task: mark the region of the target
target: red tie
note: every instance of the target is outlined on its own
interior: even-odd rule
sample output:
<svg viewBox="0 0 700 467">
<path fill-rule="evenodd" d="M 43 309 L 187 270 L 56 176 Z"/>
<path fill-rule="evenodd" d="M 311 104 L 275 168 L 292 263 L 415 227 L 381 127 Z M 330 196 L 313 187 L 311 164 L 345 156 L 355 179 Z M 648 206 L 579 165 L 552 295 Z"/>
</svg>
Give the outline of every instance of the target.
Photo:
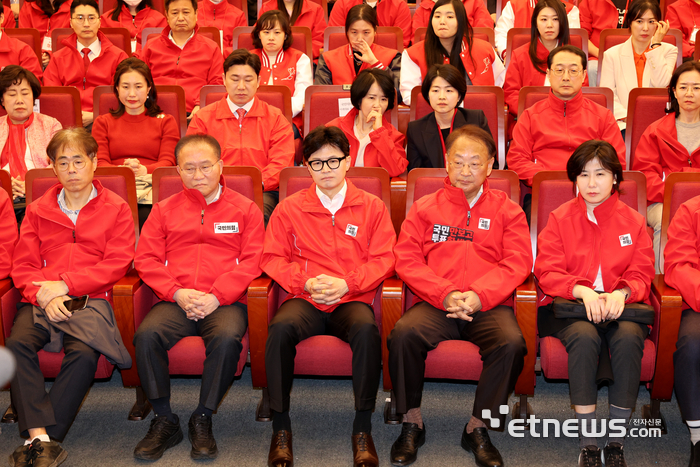
<svg viewBox="0 0 700 467">
<path fill-rule="evenodd" d="M 85 74 L 87 74 L 87 71 L 90 64 L 91 63 L 89 58 L 88 55 L 92 49 L 88 48 L 83 48 L 82 50 Z"/>
<path fill-rule="evenodd" d="M 240 108 L 236 110 L 236 112 L 238 115 L 239 123 L 241 122 L 243 118 L 246 113 L 246 110 L 242 108 Z"/>
</svg>

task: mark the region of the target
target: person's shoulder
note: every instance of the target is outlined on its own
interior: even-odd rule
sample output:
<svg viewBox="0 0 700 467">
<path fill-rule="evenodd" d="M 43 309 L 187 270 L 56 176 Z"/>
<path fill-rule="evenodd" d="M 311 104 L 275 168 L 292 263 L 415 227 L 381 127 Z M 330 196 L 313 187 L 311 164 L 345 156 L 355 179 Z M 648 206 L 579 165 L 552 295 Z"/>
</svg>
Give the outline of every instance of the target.
<svg viewBox="0 0 700 467">
<path fill-rule="evenodd" d="M 578 205 L 578 198 L 574 198 L 562 204 L 555 209 L 551 211 L 551 215 L 557 220 L 561 220 L 579 215 L 580 209 Z"/>
<path fill-rule="evenodd" d="M 196 43 L 201 47 L 211 49 L 219 49 L 219 45 L 211 39 L 202 34 L 201 35 L 198 31 L 191 40 Z"/>
<path fill-rule="evenodd" d="M 681 204 L 681 205 L 678 209 L 678 214 L 682 210 L 686 210 L 692 216 L 700 215 L 700 195 L 692 198 L 688 200 Z"/>
<path fill-rule="evenodd" d="M 40 112 L 34 112 L 34 118 L 41 126 L 46 127 L 51 127 L 61 123 L 57 119 L 51 116 L 39 113 Z"/>
<path fill-rule="evenodd" d="M 246 196 L 230 188 L 226 188 L 223 192 L 222 197 L 222 201 L 224 201 L 231 206 L 230 210 L 249 211 L 253 206 L 258 210 L 256 203 L 252 200 Z"/>
</svg>

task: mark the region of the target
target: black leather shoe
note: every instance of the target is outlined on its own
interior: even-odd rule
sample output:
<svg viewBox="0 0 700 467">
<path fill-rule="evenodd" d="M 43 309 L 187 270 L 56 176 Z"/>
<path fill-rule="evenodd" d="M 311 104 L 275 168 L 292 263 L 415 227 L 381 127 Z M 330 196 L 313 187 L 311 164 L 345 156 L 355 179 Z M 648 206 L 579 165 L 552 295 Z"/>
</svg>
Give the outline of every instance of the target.
<svg viewBox="0 0 700 467">
<path fill-rule="evenodd" d="M 466 424 L 462 434 L 461 445 L 466 451 L 474 453 L 476 464 L 481 467 L 503 467 L 503 461 L 499 452 L 491 442 L 487 428 L 482 427 L 474 429 L 471 434 L 466 434 Z"/>
<path fill-rule="evenodd" d="M 152 420 L 147 434 L 137 445 L 134 451 L 134 457 L 139 459 L 148 460 L 155 460 L 160 459 L 166 450 L 180 443 L 184 438 L 183 433 L 180 427 L 179 420 L 176 415 L 177 423 L 169 422 L 166 417 L 155 416 Z"/>
<path fill-rule="evenodd" d="M 293 467 L 292 433 L 289 431 L 281 430 L 273 434 L 268 459 L 268 467 Z"/>
<path fill-rule="evenodd" d="M 614 442 L 607 445 L 604 449 L 604 455 L 605 463 L 606 467 L 627 467 L 624 457 L 623 446 L 619 443 Z"/>
<path fill-rule="evenodd" d="M 212 417 L 202 414 L 192 414 L 188 423 L 188 437 L 192 445 L 191 456 L 194 459 L 213 459 L 217 457 L 218 453 L 218 449 L 212 431 Z"/>
<path fill-rule="evenodd" d="M 700 467 L 700 442 L 693 444 L 691 441 L 691 456 L 690 460 L 689 467 Z"/>
<path fill-rule="evenodd" d="M 378 467 L 379 463 L 377 452 L 370 433 L 361 432 L 357 434 L 353 434 L 351 438 L 353 453 L 353 467 Z"/>
<path fill-rule="evenodd" d="M 392 444 L 390 457 L 392 465 L 399 466 L 406 466 L 411 464 L 416 461 L 418 448 L 422 446 L 425 442 L 425 424 L 421 430 L 416 423 L 403 423 L 401 433 L 397 440 Z"/>
<path fill-rule="evenodd" d="M 578 463 L 578 467 L 602 467 L 601 451 L 598 447 L 593 445 L 589 445 L 582 449 L 579 455 Z"/>
<path fill-rule="evenodd" d="M 67 453 L 56 441 L 44 442 L 36 438 L 30 445 L 23 445 L 16 449 L 10 456 L 9 460 L 11 466 L 18 467 L 32 466 L 41 467 L 56 467 L 65 461 Z"/>
</svg>

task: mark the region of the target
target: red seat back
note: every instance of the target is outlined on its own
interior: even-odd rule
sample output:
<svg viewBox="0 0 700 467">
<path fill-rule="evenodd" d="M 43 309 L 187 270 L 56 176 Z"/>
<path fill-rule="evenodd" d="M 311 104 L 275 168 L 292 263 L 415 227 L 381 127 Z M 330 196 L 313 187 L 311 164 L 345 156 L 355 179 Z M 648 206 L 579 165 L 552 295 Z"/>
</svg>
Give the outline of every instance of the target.
<svg viewBox="0 0 700 467">
<path fill-rule="evenodd" d="M 305 53 L 313 61 L 313 52 L 310 29 L 306 27 L 292 26 L 293 41 L 291 47 Z M 255 27 L 249 26 L 245 27 L 237 27 L 233 29 L 233 35 L 232 40 L 233 50 L 240 48 L 250 50 L 254 49 L 251 33 Z"/>
<path fill-rule="evenodd" d="M 291 124 L 292 121 L 291 92 L 288 87 L 281 85 L 260 85 L 255 95 L 268 104 L 279 109 Z M 204 107 L 222 99 L 228 94 L 224 85 L 207 85 L 202 87 L 200 94 L 200 105 Z"/>
<path fill-rule="evenodd" d="M 507 45 L 506 50 L 511 51 L 511 52 L 522 46 L 530 43 L 531 35 L 530 28 L 512 28 L 508 30 L 507 39 Z M 585 29 L 577 28 L 572 28 L 570 31 L 570 44 L 583 50 L 587 57 L 588 55 L 588 34 Z M 507 52 L 506 56 L 505 67 L 508 68 L 512 54 Z"/>
<path fill-rule="evenodd" d="M 0 189 L 5 190 L 8 195 L 11 200 L 12 198 L 12 189 L 11 176 L 9 172 L 5 170 L 0 170 Z"/>
<path fill-rule="evenodd" d="M 7 33 L 8 36 L 26 43 L 35 53 L 40 61 L 42 52 L 41 49 L 42 42 L 41 44 L 40 34 L 38 30 L 33 28 L 5 28 L 2 33 Z"/>
<path fill-rule="evenodd" d="M 666 88 L 635 88 L 630 91 L 628 104 L 627 127 L 625 135 L 626 152 L 628 159 L 628 167 L 634 169 L 634 154 L 638 143 L 644 131 L 648 128 L 650 124 L 660 119 L 666 115 L 666 106 L 668 102 L 668 92 Z"/>
<path fill-rule="evenodd" d="M 523 86 L 519 93 L 518 116 L 522 115 L 523 111 L 538 102 L 548 97 L 551 88 L 548 86 Z M 584 97 L 608 109 L 613 113 L 614 95 L 611 89 L 602 87 L 582 87 L 581 90 L 584 95 Z"/>
<path fill-rule="evenodd" d="M 375 36 L 374 43 L 389 49 L 397 50 L 399 53 L 403 51 L 403 32 L 400 28 L 393 26 L 379 26 Z M 345 28 L 341 26 L 329 26 L 324 31 L 324 50 L 329 51 L 348 44 L 347 38 L 345 34 Z"/>
<path fill-rule="evenodd" d="M 113 45 L 126 52 L 128 56 L 132 56 L 131 49 L 131 40 L 129 31 L 125 28 L 100 28 L 100 30 Z M 64 47 L 63 40 L 67 38 L 74 33 L 73 28 L 57 28 L 51 31 L 52 49 L 54 53 Z"/>
<path fill-rule="evenodd" d="M 52 87 L 48 86 L 44 86 L 39 100 L 40 106 L 40 113 L 56 118 L 64 128 L 71 127 L 82 127 L 81 101 L 79 92 L 76 87 L 68 86 L 58 86 Z"/>
<path fill-rule="evenodd" d="M 700 195 L 700 173 L 694 172 L 677 172 L 671 174 L 666 178 L 665 183 L 660 246 L 660 251 L 664 251 L 667 242 L 669 225 L 680 205 L 694 197 Z M 662 273 L 664 272 L 664 255 L 661 253 L 659 266 Z"/>
<path fill-rule="evenodd" d="M 100 14 L 103 14 L 115 8 L 116 4 L 116 0 L 99 0 Z M 160 13 L 165 14 L 164 0 L 152 0 L 153 9 L 160 12 Z"/>
</svg>

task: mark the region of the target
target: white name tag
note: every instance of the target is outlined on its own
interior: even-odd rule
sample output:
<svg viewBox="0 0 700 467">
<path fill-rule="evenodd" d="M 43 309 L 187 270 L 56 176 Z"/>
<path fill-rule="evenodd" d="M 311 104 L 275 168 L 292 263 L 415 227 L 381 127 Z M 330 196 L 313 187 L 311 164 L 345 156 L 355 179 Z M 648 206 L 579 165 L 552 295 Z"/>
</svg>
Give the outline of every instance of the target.
<svg viewBox="0 0 700 467">
<path fill-rule="evenodd" d="M 214 223 L 214 232 L 217 234 L 224 234 L 239 233 L 238 222 L 229 222 L 227 223 Z"/>
<path fill-rule="evenodd" d="M 622 247 L 628 246 L 632 245 L 632 241 L 631 236 L 630 234 L 627 234 L 619 236 L 620 243 Z"/>
<path fill-rule="evenodd" d="M 478 228 L 484 230 L 489 230 L 490 228 L 490 219 L 482 218 L 479 219 Z"/>
<path fill-rule="evenodd" d="M 51 38 L 48 34 L 46 37 L 45 35 L 42 45 L 42 51 L 48 51 L 50 52 L 52 48 L 52 43 Z"/>
<path fill-rule="evenodd" d="M 689 36 L 689 41 L 691 44 L 695 44 L 698 31 L 698 29 L 696 26 L 691 33 L 690 38 Z"/>
<path fill-rule="evenodd" d="M 353 106 L 350 98 L 340 98 L 339 100 L 338 98 L 338 103 L 339 117 L 343 117 L 353 109 Z"/>
<path fill-rule="evenodd" d="M 346 228 L 345 234 L 354 237 L 356 237 L 358 229 L 358 227 L 351 224 L 348 224 Z"/>
</svg>

